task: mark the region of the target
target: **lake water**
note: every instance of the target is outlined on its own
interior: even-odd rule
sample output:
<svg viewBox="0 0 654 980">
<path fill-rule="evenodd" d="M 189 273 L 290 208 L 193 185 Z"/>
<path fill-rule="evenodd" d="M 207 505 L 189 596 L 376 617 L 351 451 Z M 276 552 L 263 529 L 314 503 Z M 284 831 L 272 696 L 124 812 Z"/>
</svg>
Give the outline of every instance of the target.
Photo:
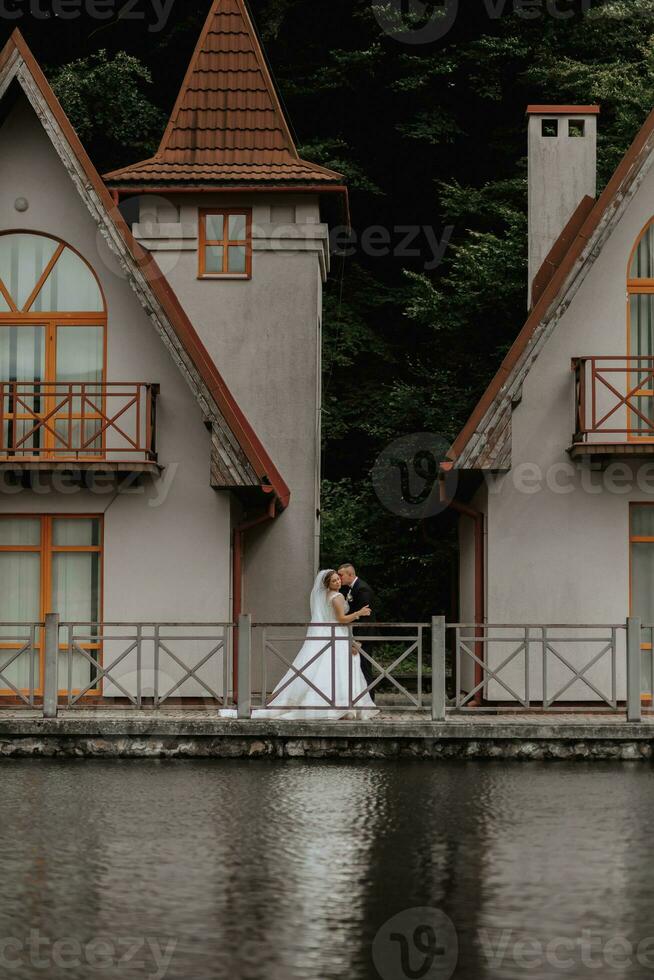
<svg viewBox="0 0 654 980">
<path fill-rule="evenodd" d="M 170 980 L 278 980 L 445 978 L 638 978 L 654 976 L 653 853 L 654 772 L 644 763 L 355 763 L 250 761 L 3 761 L 0 765 L 0 978 L 166 977 Z"/>
</svg>

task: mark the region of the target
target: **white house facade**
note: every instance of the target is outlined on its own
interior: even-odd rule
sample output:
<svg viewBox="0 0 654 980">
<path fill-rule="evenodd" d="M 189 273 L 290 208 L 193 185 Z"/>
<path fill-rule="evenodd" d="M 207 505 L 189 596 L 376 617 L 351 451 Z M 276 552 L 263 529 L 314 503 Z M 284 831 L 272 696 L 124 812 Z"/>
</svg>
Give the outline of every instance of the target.
<svg viewBox="0 0 654 980">
<path fill-rule="evenodd" d="M 456 475 L 465 512 L 460 519 L 460 621 L 467 623 L 607 626 L 623 624 L 629 615 L 654 624 L 654 149 L 654 115 L 649 118 L 601 196 L 594 200 L 597 106 L 529 106 L 530 306 L 529 319 L 451 451 L 443 470 Z M 616 677 L 609 657 L 600 658 L 586 674 L 603 693 L 614 683 L 619 698 L 624 696 L 623 656 L 617 656 Z M 652 652 L 650 631 L 644 631 L 642 648 L 645 683 L 651 694 Z M 589 700 L 589 689 L 576 680 L 561 694 L 561 701 Z M 525 693 L 524 663 L 516 660 L 504 676 Z M 484 691 L 490 700 L 512 700 L 494 679 Z M 509 642 L 486 652 L 492 665 L 499 666 L 510 647 Z M 542 688 L 541 668 L 534 662 L 530 683 L 535 697 Z M 572 675 L 560 658 L 554 669 L 561 680 Z M 565 654 L 565 629 L 551 631 Z M 616 641 L 619 653 L 626 639 L 620 630 Z"/>
<path fill-rule="evenodd" d="M 212 6 L 161 146 L 152 161 L 100 178 L 19 32 L 15 32 L 0 57 L 0 622 L 41 623 L 49 612 L 73 623 L 232 623 L 246 607 L 256 620 L 306 620 L 306 591 L 318 564 L 321 292 L 329 261 L 324 208 L 346 207 L 346 192 L 339 175 L 299 160 L 243 0 L 216 0 Z M 27 686 L 28 659 L 18 659 L 6 670 L 0 696 L 11 697 Z M 0 672 L 17 646 L 9 626 L 0 640 Z M 77 659 L 73 686 L 87 686 L 89 662 Z M 121 212 L 136 219 L 132 234 Z M 86 649 L 101 651 L 90 635 Z"/>
</svg>

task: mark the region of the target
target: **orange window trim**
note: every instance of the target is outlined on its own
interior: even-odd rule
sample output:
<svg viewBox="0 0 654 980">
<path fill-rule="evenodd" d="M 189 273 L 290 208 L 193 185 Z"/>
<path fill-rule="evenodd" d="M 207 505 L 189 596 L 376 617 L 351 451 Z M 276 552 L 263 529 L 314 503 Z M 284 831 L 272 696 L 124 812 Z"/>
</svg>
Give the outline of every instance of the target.
<svg viewBox="0 0 654 980">
<path fill-rule="evenodd" d="M 654 222 L 654 218 L 650 218 L 641 229 L 629 254 L 627 268 L 627 296 L 626 300 L 627 338 L 627 357 L 631 358 L 631 297 L 638 294 L 643 295 L 654 293 L 654 279 L 643 278 L 639 279 L 630 277 L 633 261 L 640 243 L 650 227 Z M 627 442 L 646 443 L 654 443 L 654 438 L 650 436 L 642 436 L 637 434 L 637 428 L 632 428 L 633 414 L 627 409 L 628 428 L 627 437 Z M 652 397 L 652 390 L 634 392 L 634 397 Z M 632 372 L 628 370 L 626 377 L 628 391 L 633 387 L 632 380 Z"/>
<path fill-rule="evenodd" d="M 21 312 L 26 313 L 30 311 L 33 303 L 35 302 L 54 267 L 65 249 L 63 242 L 60 242 L 52 257 L 46 265 L 40 277 L 25 303 Z"/>
<path fill-rule="evenodd" d="M 252 278 L 252 208 L 234 208 L 224 209 L 199 209 L 199 278 L 214 279 L 227 278 L 248 280 Z M 229 246 L 244 246 L 246 253 L 246 272 L 233 272 L 229 270 Z M 206 271 L 206 264 L 207 249 L 213 246 L 223 247 L 223 271 L 218 273 Z M 229 216 L 244 216 L 246 221 L 246 238 L 237 240 L 229 238 Z M 207 218 L 213 216 L 223 216 L 223 239 L 211 239 L 207 237 Z"/>
<path fill-rule="evenodd" d="M 68 250 L 75 254 L 88 268 L 95 279 L 101 294 L 105 317 L 107 309 L 107 303 L 104 288 L 93 267 L 79 250 L 67 241 L 49 233 L 23 228 L 11 228 L 0 232 L 0 237 L 22 234 L 38 237 L 42 237 L 59 243 L 55 253 L 47 264 L 36 286 L 26 302 L 22 311 L 18 311 L 3 281 L 0 278 L 0 290 L 12 311 L 21 313 L 21 317 L 25 315 L 32 315 L 27 312 L 39 293 L 42 287 L 64 250 Z M 68 316 L 65 312 L 59 316 Z M 97 310 L 93 315 L 98 316 Z"/>
<path fill-rule="evenodd" d="M 52 555 L 59 553 L 94 553 L 99 555 L 99 591 L 98 614 L 99 622 L 103 623 L 104 613 L 104 515 L 91 513 L 61 513 L 44 515 L 36 513 L 0 514 L 0 520 L 40 520 L 40 545 L 0 545 L 0 553 L 36 553 L 41 556 L 40 571 L 40 595 L 39 600 L 40 622 L 44 622 L 46 614 L 59 611 L 52 609 Z M 98 522 L 99 532 L 99 544 L 86 546 L 54 546 L 53 541 L 53 522 L 58 519 L 71 520 L 94 520 Z M 42 694 L 44 687 L 44 660 L 43 653 L 44 631 L 40 630 L 36 648 L 39 658 L 39 671 L 40 677 L 38 694 Z M 99 651 L 98 666 L 102 669 L 102 646 L 100 642 L 80 644 L 87 651 L 95 649 Z M 14 697 L 14 692 L 9 689 L 0 689 L 0 697 Z M 16 650 L 16 644 L 0 643 L 0 650 Z M 97 695 L 99 690 L 88 691 L 88 696 Z M 60 651 L 67 650 L 64 642 L 60 647 Z M 63 689 L 60 694 L 67 693 Z"/>
<path fill-rule="evenodd" d="M 103 327 L 102 382 L 107 380 L 107 306 L 106 297 L 102 284 L 93 267 L 77 249 L 69 243 L 56 236 L 32 230 L 11 229 L 1 233 L 2 237 L 25 233 L 58 242 L 57 247 L 25 303 L 22 310 L 18 310 L 4 282 L 0 278 L 0 292 L 10 307 L 9 311 L 0 312 L 0 330 L 4 327 L 43 326 L 45 338 L 45 376 L 39 380 L 46 384 L 65 385 L 69 380 L 63 376 L 57 383 L 57 364 L 56 357 L 57 327 Z M 52 311 L 30 312 L 30 308 L 38 296 L 60 257 L 66 249 L 73 253 L 86 265 L 96 281 L 102 298 L 103 311 L 56 312 Z M 45 427 L 45 454 L 38 458 L 47 458 L 59 446 L 55 436 Z M 49 394 L 47 390 L 43 399 L 45 416 L 51 415 L 56 406 L 56 392 Z M 70 415 L 67 411 L 64 416 L 65 420 L 78 421 L 82 418 L 93 421 L 95 416 L 87 413 L 83 416 L 76 413 Z M 102 432 L 102 445 L 90 455 L 95 459 L 106 450 L 106 433 Z M 101 397 L 101 411 L 106 415 L 106 398 L 103 391 Z M 28 419 L 33 416 L 17 414 L 15 419 Z M 0 377 L 1 382 L 10 379 Z"/>
<path fill-rule="evenodd" d="M 654 536 L 634 535 L 631 530 L 632 524 L 632 512 L 635 507 L 649 507 L 654 506 L 654 502 L 650 501 L 644 501 L 642 502 L 632 502 L 629 506 L 629 607 L 630 615 L 633 615 L 633 568 L 632 545 L 635 543 L 645 543 L 654 544 Z M 641 642 L 640 647 L 642 652 L 652 652 L 652 643 L 643 641 L 641 637 Z M 652 698 L 652 694 L 641 693 L 641 701 L 651 702 Z"/>
<path fill-rule="evenodd" d="M 46 387 L 43 397 L 44 410 L 43 415 L 48 416 L 55 411 L 58 396 L 68 383 L 68 379 L 64 377 L 57 380 L 57 330 L 59 326 L 84 328 L 93 327 L 101 327 L 103 331 L 102 348 L 102 379 L 106 382 L 107 374 L 107 313 L 43 314 L 31 314 L 4 312 L 0 314 L 0 331 L 5 327 L 19 328 L 33 326 L 43 326 L 45 338 L 45 375 L 41 380 L 44 385 L 58 385 L 58 389 L 52 389 L 51 394 Z M 99 420 L 102 416 L 87 412 L 83 414 L 66 412 L 60 416 L 53 417 L 55 421 L 59 419 L 77 421 L 83 418 L 87 421 Z M 47 458 L 59 445 L 48 426 L 44 430 L 45 441 L 44 448 L 46 454 L 38 458 Z M 106 432 L 102 432 L 102 444 L 92 451 L 89 458 L 97 458 L 98 453 L 104 453 L 106 449 Z M 107 411 L 105 391 L 102 390 L 98 399 L 103 415 Z M 17 413 L 15 419 L 31 419 L 31 415 Z M 9 379 L 0 378 L 1 382 Z M 59 451 L 58 458 L 63 458 Z M 81 457 L 73 456 L 75 460 Z"/>
</svg>

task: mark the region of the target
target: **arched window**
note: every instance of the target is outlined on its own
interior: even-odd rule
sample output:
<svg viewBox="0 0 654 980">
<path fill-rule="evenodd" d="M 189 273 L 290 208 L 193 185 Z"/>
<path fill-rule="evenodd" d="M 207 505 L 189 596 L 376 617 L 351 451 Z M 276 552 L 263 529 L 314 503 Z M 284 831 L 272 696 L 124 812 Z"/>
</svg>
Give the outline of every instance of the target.
<svg viewBox="0 0 654 980">
<path fill-rule="evenodd" d="M 627 281 L 628 319 L 627 353 L 630 359 L 628 378 L 629 390 L 638 392 L 629 402 L 636 407 L 636 412 L 629 413 L 629 427 L 633 437 L 640 438 L 651 437 L 652 421 L 654 411 L 654 220 L 652 218 L 640 234 L 630 256 Z"/>
<path fill-rule="evenodd" d="M 654 218 L 642 232 L 630 256 L 628 275 L 629 321 L 628 354 L 633 357 L 646 357 L 654 355 Z"/>
<path fill-rule="evenodd" d="M 72 249 L 61 241 L 40 234 L 11 232 L 0 235 L 0 311 L 24 314 L 45 313 L 104 313 L 105 305 L 99 283 L 89 265 Z"/>
<path fill-rule="evenodd" d="M 105 372 L 106 305 L 98 279 L 89 264 L 73 249 L 62 241 L 42 234 L 27 232 L 0 233 L 0 382 L 21 382 L 20 388 L 6 389 L 2 409 L 6 431 L 3 445 L 21 446 L 21 456 L 77 444 L 96 448 L 87 440 L 101 427 L 85 410 L 82 417 L 80 398 L 69 399 L 60 415 L 57 406 L 66 385 L 93 385 L 99 396 Z"/>
</svg>

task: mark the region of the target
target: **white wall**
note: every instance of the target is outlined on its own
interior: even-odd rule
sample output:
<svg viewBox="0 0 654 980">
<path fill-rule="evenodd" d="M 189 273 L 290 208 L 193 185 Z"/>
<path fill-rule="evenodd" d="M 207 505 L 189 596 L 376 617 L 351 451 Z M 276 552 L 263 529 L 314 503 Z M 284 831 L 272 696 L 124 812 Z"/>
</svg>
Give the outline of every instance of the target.
<svg viewBox="0 0 654 980">
<path fill-rule="evenodd" d="M 160 463 L 166 468 L 160 480 L 146 482 L 144 492 L 126 495 L 49 492 L 0 493 L 0 513 L 81 513 L 104 514 L 104 620 L 185 620 L 224 621 L 230 618 L 230 499 L 209 488 L 210 439 L 194 399 L 97 230 L 96 225 L 28 104 L 22 97 L 0 131 L 0 229 L 30 229 L 61 237 L 80 251 L 93 266 L 105 290 L 108 306 L 108 381 L 139 380 L 161 384 L 157 433 Z M 13 204 L 19 196 L 28 199 L 29 211 L 18 214 Z"/>
<path fill-rule="evenodd" d="M 654 213 L 654 171 L 650 171 L 538 358 L 525 381 L 521 403 L 512 414 L 512 471 L 490 483 L 488 499 L 487 578 L 487 618 L 489 623 L 623 624 L 629 612 L 629 503 L 654 500 L 644 479 L 646 463 L 635 461 L 627 468 L 625 480 L 611 481 L 612 470 L 590 474 L 580 462 L 573 465 L 566 451 L 571 444 L 574 427 L 574 377 L 570 366 L 572 357 L 584 355 L 627 355 L 626 273 L 630 252 L 644 225 Z M 590 676 L 608 683 L 608 670 L 595 668 Z M 577 683 L 566 695 L 572 699 L 587 695 Z"/>
<path fill-rule="evenodd" d="M 244 606 L 259 621 L 305 621 L 308 616 L 308 598 L 319 560 L 319 525 L 318 521 L 320 466 L 320 320 L 322 309 L 322 283 L 328 262 L 327 227 L 321 223 L 317 197 L 273 192 L 255 195 L 170 195 L 166 198 L 141 198 L 141 221 L 134 229 L 141 242 L 154 252 L 231 391 L 290 488 L 290 508 L 271 525 L 248 533 L 246 540 Z M 250 207 L 253 213 L 253 267 L 251 280 L 198 280 L 198 209 L 214 207 Z M 282 578 L 284 587 L 271 587 Z"/>
</svg>

